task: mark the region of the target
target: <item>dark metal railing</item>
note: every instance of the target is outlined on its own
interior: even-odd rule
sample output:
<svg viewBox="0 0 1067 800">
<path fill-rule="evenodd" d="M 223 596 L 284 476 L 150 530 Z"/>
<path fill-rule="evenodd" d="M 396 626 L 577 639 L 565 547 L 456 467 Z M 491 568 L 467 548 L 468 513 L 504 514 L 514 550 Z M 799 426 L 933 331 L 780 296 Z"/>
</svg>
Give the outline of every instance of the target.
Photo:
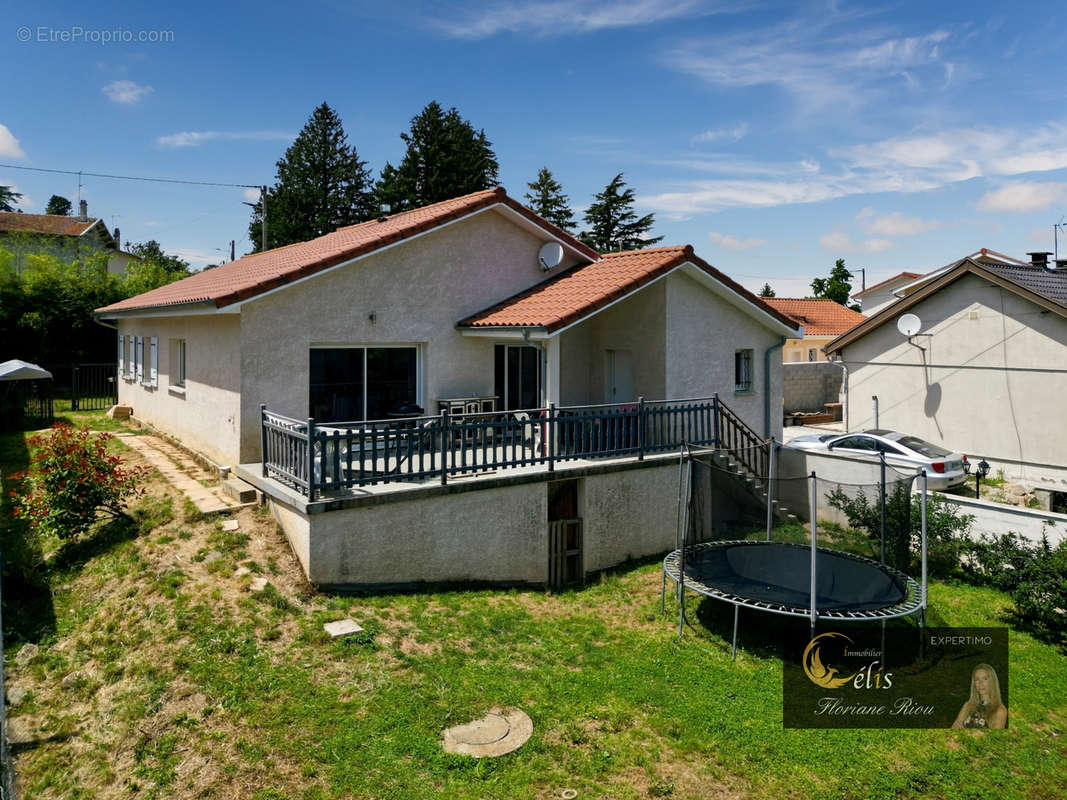
<svg viewBox="0 0 1067 800">
<path fill-rule="evenodd" d="M 262 476 L 279 479 L 314 500 L 318 493 L 384 483 L 438 480 L 444 485 L 452 477 L 520 467 L 545 466 L 552 472 L 558 463 L 578 460 L 635 456 L 640 460 L 647 454 L 677 450 L 682 443 L 700 446 L 729 447 L 749 472 L 766 475 L 766 448 L 748 448 L 764 442 L 716 397 L 686 400 L 638 402 L 625 404 L 574 406 L 475 414 L 408 417 L 399 419 L 318 424 L 314 419 L 296 420 L 261 408 Z"/>
</svg>

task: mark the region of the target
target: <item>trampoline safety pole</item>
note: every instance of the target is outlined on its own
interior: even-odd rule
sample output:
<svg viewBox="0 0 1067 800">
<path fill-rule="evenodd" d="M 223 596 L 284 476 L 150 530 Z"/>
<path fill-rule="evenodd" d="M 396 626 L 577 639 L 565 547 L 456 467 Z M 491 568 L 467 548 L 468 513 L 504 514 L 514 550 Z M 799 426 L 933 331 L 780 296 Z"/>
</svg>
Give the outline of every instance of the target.
<svg viewBox="0 0 1067 800">
<path fill-rule="evenodd" d="M 921 487 L 921 608 L 919 620 L 920 633 L 924 625 L 927 606 L 928 576 L 927 554 L 928 548 L 927 533 L 927 514 L 928 486 L 927 473 L 925 469 L 920 469 Z"/>
<path fill-rule="evenodd" d="M 773 501 L 774 503 L 773 491 L 776 471 L 775 467 L 776 455 L 776 449 L 773 435 L 768 442 L 768 471 L 766 492 L 767 496 L 766 525 L 766 540 L 770 542 L 772 538 L 773 520 Z"/>
<path fill-rule="evenodd" d="M 811 540 L 810 575 L 810 619 L 811 631 L 814 636 L 817 615 L 816 604 L 816 564 L 817 542 L 817 479 L 816 472 L 812 471 L 810 475 L 811 482 L 810 495 L 810 518 Z"/>
<path fill-rule="evenodd" d="M 735 602 L 734 607 L 734 617 L 733 632 L 731 656 L 731 661 L 736 661 L 736 648 L 738 624 L 739 607 Z"/>
</svg>

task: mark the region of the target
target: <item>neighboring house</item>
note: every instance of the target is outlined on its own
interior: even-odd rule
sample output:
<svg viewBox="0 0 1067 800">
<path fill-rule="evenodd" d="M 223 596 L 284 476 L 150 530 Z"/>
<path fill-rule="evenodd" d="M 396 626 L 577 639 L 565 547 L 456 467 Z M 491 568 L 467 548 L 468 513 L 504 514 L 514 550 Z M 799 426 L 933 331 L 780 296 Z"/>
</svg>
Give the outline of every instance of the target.
<svg viewBox="0 0 1067 800">
<path fill-rule="evenodd" d="M 857 301 L 861 307 L 863 315 L 868 317 L 872 316 L 890 303 L 895 302 L 898 298 L 893 292 L 921 277 L 921 273 L 909 272 L 905 271 L 853 294 L 852 299 Z"/>
<path fill-rule="evenodd" d="M 924 274 L 909 272 L 904 272 L 851 296 L 860 302 L 863 314 L 869 318 L 890 304 L 914 292 L 930 281 L 942 275 L 956 265 L 959 259 L 944 266 Z M 963 257 L 972 259 L 979 263 L 1006 264 L 1025 266 L 1029 263 L 1019 260 L 987 248 L 983 248 Z"/>
<path fill-rule="evenodd" d="M 720 401 L 760 435 L 781 436 L 781 366 L 772 351 L 800 332 L 796 323 L 697 257 L 688 246 L 601 255 L 524 207 L 498 188 L 348 227 L 322 237 L 243 258 L 96 311 L 98 319 L 117 325 L 121 402 L 137 416 L 222 465 L 245 464 L 238 472 L 265 491 L 313 583 L 356 585 L 466 579 L 543 583 L 547 581 L 546 486 L 562 473 L 528 472 L 507 481 L 495 474 L 455 487 L 414 482 L 363 488 L 318 501 L 296 477 L 285 486 L 280 465 L 260 466 L 267 433 L 260 407 L 289 419 L 287 429 L 306 446 L 309 416 L 318 424 L 347 421 L 349 433 L 374 427 L 365 422 L 420 407 L 429 415 L 473 408 L 511 417 L 516 411 L 608 403 L 636 409 L 636 401 L 720 396 Z M 673 537 L 677 471 L 677 449 L 671 464 L 653 481 L 642 463 L 610 467 L 611 475 L 583 475 L 570 510 L 586 520 L 585 572 L 668 547 Z M 368 548 L 393 554 L 389 563 L 366 559 Z M 471 560 L 502 537 L 501 553 Z M 406 530 L 404 542 L 373 538 Z M 314 472 L 344 469 L 344 457 Z M 542 440 L 536 446 L 539 457 L 552 448 Z M 419 448 L 440 445 L 420 439 Z"/>
<path fill-rule="evenodd" d="M 982 257 L 966 257 L 946 267 L 902 299 L 831 342 L 825 350 L 846 367 L 846 425 L 849 430 L 878 427 L 904 431 L 968 454 L 973 464 L 983 457 L 1008 475 L 1034 485 L 1063 491 L 1067 476 L 1067 427 L 1064 423 L 1063 398 L 1067 396 L 1067 270 L 1050 269 L 1045 254 L 1036 254 L 1033 263 L 996 261 L 985 251 Z M 897 321 L 907 312 L 919 317 L 920 332 L 908 338 L 897 328 Z"/>
<path fill-rule="evenodd" d="M 784 363 L 826 361 L 826 356 L 822 348 L 830 341 L 865 319 L 863 315 L 831 300 L 825 299 L 764 298 L 766 303 L 803 326 L 803 338 L 786 340 L 781 357 Z"/>
<path fill-rule="evenodd" d="M 70 216 L 13 212 L 0 212 L 0 247 L 10 250 L 15 257 L 15 268 L 18 273 L 25 269 L 27 254 L 48 254 L 67 259 L 76 258 L 88 252 L 105 251 L 108 255 L 108 273 L 123 275 L 129 264 L 139 262 L 139 257 L 121 250 L 120 231 L 109 232 L 101 218 L 88 217 L 86 201 L 81 201 L 79 217 Z"/>
</svg>

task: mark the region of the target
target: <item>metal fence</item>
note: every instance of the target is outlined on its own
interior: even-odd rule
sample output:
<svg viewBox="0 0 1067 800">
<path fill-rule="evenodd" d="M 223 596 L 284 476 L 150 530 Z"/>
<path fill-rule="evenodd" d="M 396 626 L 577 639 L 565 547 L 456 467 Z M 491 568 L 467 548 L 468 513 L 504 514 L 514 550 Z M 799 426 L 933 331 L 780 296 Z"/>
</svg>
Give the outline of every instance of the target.
<svg viewBox="0 0 1067 800">
<path fill-rule="evenodd" d="M 105 410 L 117 403 L 117 363 L 105 363 L 51 364 L 45 367 L 53 376 L 57 397 L 70 397 L 72 411 Z"/>
<path fill-rule="evenodd" d="M 452 415 L 446 410 L 439 415 L 361 422 L 319 424 L 313 419 L 297 420 L 261 408 L 262 475 L 285 482 L 312 500 L 320 493 L 382 483 L 438 480 L 443 485 L 453 477 L 513 468 L 546 466 L 550 472 L 561 462 L 602 458 L 635 457 L 642 460 L 646 454 L 676 450 L 684 442 L 695 445 L 726 447 L 734 451 L 743 467 L 754 474 L 766 473 L 766 449 L 751 446 L 764 441 L 716 397 L 623 404 L 541 408 L 510 412 Z"/>
</svg>

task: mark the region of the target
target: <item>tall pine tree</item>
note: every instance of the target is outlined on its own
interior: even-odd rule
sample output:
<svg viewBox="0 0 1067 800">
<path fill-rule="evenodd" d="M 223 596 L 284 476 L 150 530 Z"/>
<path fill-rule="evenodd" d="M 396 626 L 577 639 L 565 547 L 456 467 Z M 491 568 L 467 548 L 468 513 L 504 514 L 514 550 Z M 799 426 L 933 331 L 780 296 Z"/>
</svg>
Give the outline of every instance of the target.
<svg viewBox="0 0 1067 800">
<path fill-rule="evenodd" d="M 453 108 L 445 112 L 437 102 L 431 102 L 412 119 L 410 130 L 400 135 L 407 147 L 404 157 L 397 168 L 387 163 L 374 189 L 377 202 L 390 205 L 392 213 L 434 203 L 496 186 L 498 181 L 498 162 L 484 131 L 476 129 Z"/>
<path fill-rule="evenodd" d="M 539 170 L 536 181 L 527 183 L 530 191 L 525 194 L 525 198 L 529 207 L 540 216 L 565 231 L 573 231 L 575 224 L 568 196 L 563 193 L 562 187 L 555 179 L 547 167 L 543 167 Z"/>
<path fill-rule="evenodd" d="M 324 102 L 313 113 L 300 133 L 277 164 L 276 182 L 268 193 L 268 247 L 273 248 L 308 240 L 334 231 L 338 228 L 370 219 L 376 210 L 371 188 L 371 176 L 365 162 L 359 159 L 356 149 L 348 144 L 341 120 L 335 111 Z M 248 234 L 257 251 L 261 249 L 261 210 L 258 202 L 254 207 Z"/>
<path fill-rule="evenodd" d="M 649 214 L 639 218 L 633 209 L 634 193 L 633 188 L 627 188 L 622 173 L 618 173 L 603 191 L 594 196 L 594 201 L 585 212 L 584 219 L 589 228 L 580 234 L 581 240 L 599 252 L 608 252 L 646 248 L 662 240 L 663 236 L 653 237 L 647 235 L 654 223 L 654 214 Z"/>
</svg>

